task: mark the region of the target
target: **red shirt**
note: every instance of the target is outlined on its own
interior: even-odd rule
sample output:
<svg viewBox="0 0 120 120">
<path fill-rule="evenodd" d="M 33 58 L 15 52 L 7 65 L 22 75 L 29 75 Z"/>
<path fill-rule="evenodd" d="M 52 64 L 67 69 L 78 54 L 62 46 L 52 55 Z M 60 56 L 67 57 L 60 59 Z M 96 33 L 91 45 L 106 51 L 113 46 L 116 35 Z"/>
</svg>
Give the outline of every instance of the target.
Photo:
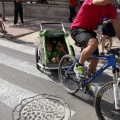
<svg viewBox="0 0 120 120">
<path fill-rule="evenodd" d="M 73 6 L 76 6 L 77 4 L 77 0 L 70 0 L 70 4 Z"/>
<path fill-rule="evenodd" d="M 111 19 L 116 19 L 117 17 L 116 11 L 113 5 L 111 4 L 105 5 L 107 6 L 94 5 L 92 4 L 92 0 L 85 0 L 78 13 L 72 24 L 71 28 L 69 29 L 80 28 L 88 30 L 94 30 L 103 19 L 103 18 L 107 16 Z"/>
</svg>

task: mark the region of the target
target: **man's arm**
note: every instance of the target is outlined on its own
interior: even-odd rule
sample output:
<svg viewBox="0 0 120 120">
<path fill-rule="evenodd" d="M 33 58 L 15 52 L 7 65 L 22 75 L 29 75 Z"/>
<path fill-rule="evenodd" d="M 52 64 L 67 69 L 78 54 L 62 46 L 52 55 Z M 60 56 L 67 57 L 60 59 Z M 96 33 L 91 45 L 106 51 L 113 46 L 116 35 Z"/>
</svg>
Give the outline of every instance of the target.
<svg viewBox="0 0 120 120">
<path fill-rule="evenodd" d="M 117 0 L 92 0 L 92 4 L 97 5 L 104 5 L 102 6 L 109 4 L 110 4 L 116 1 Z"/>
<path fill-rule="evenodd" d="M 111 19 L 112 24 L 114 28 L 116 34 L 119 40 L 120 40 L 120 25 L 117 19 Z"/>
</svg>

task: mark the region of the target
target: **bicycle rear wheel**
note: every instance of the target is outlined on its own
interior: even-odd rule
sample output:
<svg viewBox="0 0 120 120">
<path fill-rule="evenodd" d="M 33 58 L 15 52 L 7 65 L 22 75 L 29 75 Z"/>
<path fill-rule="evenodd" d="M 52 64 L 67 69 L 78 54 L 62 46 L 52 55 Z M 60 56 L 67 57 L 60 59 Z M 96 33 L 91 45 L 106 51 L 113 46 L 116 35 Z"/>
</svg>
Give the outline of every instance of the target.
<svg viewBox="0 0 120 120">
<path fill-rule="evenodd" d="M 5 28 L 5 27 L 2 21 L 0 21 L 0 38 L 4 37 L 5 35 L 5 31 L 6 33 Z"/>
<path fill-rule="evenodd" d="M 76 77 L 75 78 L 75 74 L 73 70 L 74 67 L 70 69 L 68 75 L 65 74 L 66 70 L 72 65 L 75 60 L 76 59 L 72 56 L 68 54 L 68 55 L 63 56 L 61 60 L 60 60 L 58 72 L 59 77 L 60 81 L 64 87 L 67 92 L 71 94 L 78 92 L 79 88 L 80 88 L 79 83 Z"/>
<path fill-rule="evenodd" d="M 120 111 L 115 110 L 114 98 L 113 89 L 113 82 L 108 82 L 110 83 L 107 83 L 100 89 L 95 98 L 95 107 L 96 113 L 99 119 L 102 120 L 120 120 Z"/>
</svg>

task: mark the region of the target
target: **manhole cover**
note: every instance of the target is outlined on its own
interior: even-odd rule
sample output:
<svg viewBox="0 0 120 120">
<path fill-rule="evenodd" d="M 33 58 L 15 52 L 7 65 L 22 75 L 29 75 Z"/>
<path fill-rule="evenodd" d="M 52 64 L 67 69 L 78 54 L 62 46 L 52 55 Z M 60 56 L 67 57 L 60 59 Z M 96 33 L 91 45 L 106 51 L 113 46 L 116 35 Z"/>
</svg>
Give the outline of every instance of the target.
<svg viewBox="0 0 120 120">
<path fill-rule="evenodd" d="M 40 95 L 29 98 L 22 100 L 20 104 L 17 106 L 13 112 L 13 116 L 14 120 L 68 120 L 71 116 L 71 112 L 68 105 L 66 103 L 62 98 L 59 98 L 55 96 L 47 95 L 43 94 L 45 95 Z"/>
</svg>

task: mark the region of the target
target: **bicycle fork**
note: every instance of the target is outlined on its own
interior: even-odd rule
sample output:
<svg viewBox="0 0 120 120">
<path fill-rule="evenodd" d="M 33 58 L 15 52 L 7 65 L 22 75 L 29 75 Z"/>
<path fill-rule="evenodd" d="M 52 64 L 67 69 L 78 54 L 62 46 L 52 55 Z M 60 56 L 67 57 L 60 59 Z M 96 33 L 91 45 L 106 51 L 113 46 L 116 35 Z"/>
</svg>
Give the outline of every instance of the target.
<svg viewBox="0 0 120 120">
<path fill-rule="evenodd" d="M 114 68 L 113 71 L 113 82 L 114 80 L 113 86 L 114 98 L 115 104 L 115 108 L 116 110 L 120 110 L 120 72 L 119 68 Z"/>
</svg>

